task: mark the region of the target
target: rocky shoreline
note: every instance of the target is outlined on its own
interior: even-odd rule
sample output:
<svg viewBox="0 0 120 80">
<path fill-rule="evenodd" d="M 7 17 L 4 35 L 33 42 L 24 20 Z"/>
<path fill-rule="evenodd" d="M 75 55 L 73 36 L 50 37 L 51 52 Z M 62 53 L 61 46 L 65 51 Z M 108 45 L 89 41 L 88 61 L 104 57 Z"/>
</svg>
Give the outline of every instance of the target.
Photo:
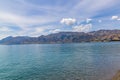
<svg viewBox="0 0 120 80">
<path fill-rule="evenodd" d="M 112 80 L 120 80 L 120 70 L 113 76 Z"/>
</svg>

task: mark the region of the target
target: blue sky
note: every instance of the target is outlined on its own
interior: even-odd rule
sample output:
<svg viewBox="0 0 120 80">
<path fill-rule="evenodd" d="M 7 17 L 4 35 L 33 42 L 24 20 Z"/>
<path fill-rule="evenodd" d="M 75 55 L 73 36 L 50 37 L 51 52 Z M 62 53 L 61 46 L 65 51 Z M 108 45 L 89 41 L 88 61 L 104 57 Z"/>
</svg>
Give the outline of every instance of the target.
<svg viewBox="0 0 120 80">
<path fill-rule="evenodd" d="M 87 32 L 102 29 L 120 29 L 120 9 L 119 4 L 120 6 L 120 0 L 0 0 L 0 39 L 1 39 L 8 36 L 35 36 L 46 35 L 52 33 L 60 32 L 62 31 L 83 32 Z"/>
</svg>

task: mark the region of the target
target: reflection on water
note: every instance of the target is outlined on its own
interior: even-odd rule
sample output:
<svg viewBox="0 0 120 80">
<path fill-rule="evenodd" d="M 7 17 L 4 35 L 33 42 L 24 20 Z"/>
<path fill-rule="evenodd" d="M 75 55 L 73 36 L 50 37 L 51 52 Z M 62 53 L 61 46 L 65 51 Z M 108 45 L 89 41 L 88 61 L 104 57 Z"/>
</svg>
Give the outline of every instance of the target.
<svg viewBox="0 0 120 80">
<path fill-rule="evenodd" d="M 49 44 L 29 45 L 1 45 L 0 48 L 0 80 L 109 80 L 120 68 L 120 44 L 119 42 L 116 42 L 112 43 L 89 43 L 69 44 Z"/>
</svg>

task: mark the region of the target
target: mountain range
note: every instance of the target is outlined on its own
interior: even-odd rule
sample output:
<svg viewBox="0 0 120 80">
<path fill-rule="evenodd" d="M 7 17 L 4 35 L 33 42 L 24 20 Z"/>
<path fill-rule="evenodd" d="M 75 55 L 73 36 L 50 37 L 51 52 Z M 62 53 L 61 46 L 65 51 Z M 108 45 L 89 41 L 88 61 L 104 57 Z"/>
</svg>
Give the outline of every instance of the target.
<svg viewBox="0 0 120 80">
<path fill-rule="evenodd" d="M 116 41 L 120 41 L 120 30 L 97 30 L 99 31 L 94 31 L 86 33 L 84 32 L 62 32 L 46 35 L 42 35 L 38 37 L 35 37 L 21 36 L 14 37 L 10 36 L 5 38 L 1 40 L 0 39 L 0 44 L 12 45 L 13 44 L 47 44 L 62 43 L 73 43 L 88 42 L 107 42 Z"/>
</svg>

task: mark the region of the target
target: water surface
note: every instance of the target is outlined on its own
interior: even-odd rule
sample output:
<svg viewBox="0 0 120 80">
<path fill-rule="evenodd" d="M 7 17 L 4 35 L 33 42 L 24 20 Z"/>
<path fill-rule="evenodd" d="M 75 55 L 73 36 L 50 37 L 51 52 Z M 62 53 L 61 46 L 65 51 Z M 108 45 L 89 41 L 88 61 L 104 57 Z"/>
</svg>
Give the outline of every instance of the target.
<svg viewBox="0 0 120 80">
<path fill-rule="evenodd" d="M 0 45 L 0 80 L 110 80 L 115 73 L 119 70 L 120 70 L 120 42 L 111 42 L 107 43 L 89 43 L 69 44 L 49 44 L 21 45 Z"/>
</svg>

